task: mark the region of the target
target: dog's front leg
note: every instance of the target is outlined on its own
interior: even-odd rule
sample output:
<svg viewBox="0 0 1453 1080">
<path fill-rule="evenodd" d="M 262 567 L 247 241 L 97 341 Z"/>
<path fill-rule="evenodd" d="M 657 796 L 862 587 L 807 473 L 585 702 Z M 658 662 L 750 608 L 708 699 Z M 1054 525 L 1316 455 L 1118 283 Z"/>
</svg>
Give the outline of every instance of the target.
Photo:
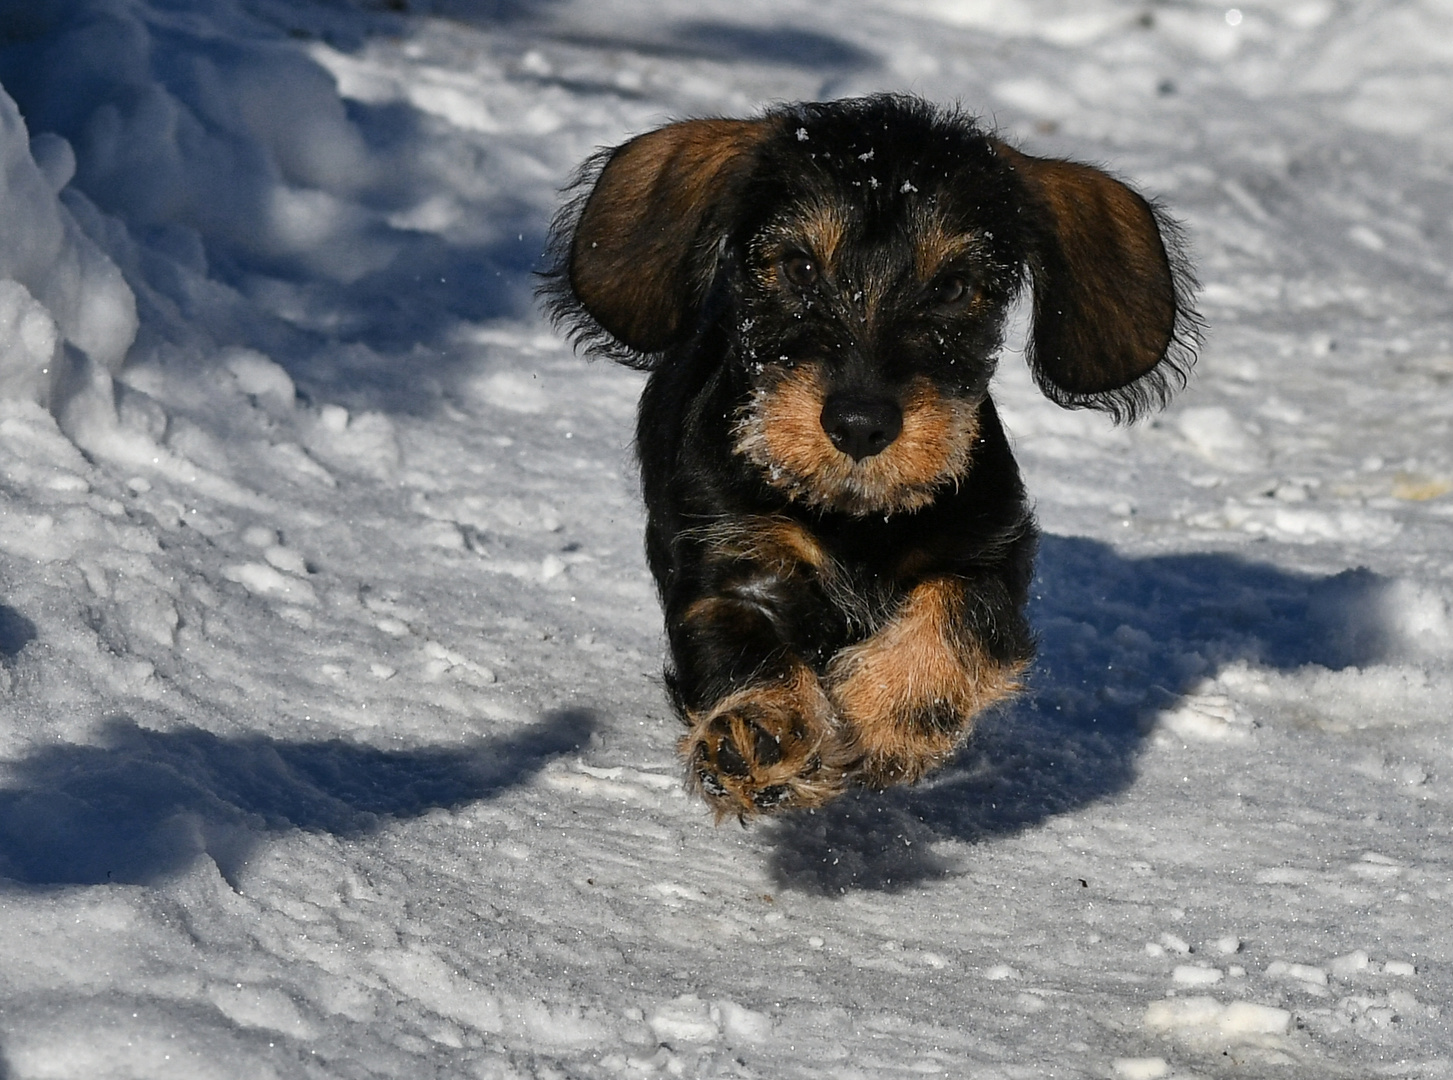
<svg viewBox="0 0 1453 1080">
<path fill-rule="evenodd" d="M 998 581 L 946 576 L 928 579 L 912 588 L 890 620 L 870 637 L 839 652 L 828 667 L 829 692 L 850 732 L 856 759 L 853 779 L 877 787 L 914 780 L 945 761 L 970 734 L 975 718 L 986 708 L 1014 693 L 1031 652 L 1021 616 Z"/>
<path fill-rule="evenodd" d="M 849 753 L 835 709 L 811 663 L 798 644 L 814 638 L 812 622 L 828 608 L 814 595 L 811 567 L 774 544 L 764 552 L 772 526 L 754 528 L 754 550 L 744 552 L 738 545 L 715 544 L 719 564 L 707 567 L 701 585 L 668 598 L 667 624 L 674 660 L 669 682 L 688 730 L 680 745 L 690 782 L 721 818 L 731 814 L 744 819 L 767 811 L 819 805 L 842 791 Z"/>
</svg>

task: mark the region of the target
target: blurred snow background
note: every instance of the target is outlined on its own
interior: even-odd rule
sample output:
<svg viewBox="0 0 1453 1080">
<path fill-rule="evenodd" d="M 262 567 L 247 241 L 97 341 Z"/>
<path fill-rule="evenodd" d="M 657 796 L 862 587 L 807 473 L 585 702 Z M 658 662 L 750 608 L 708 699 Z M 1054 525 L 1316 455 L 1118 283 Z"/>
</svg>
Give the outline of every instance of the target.
<svg viewBox="0 0 1453 1080">
<path fill-rule="evenodd" d="M 1453 985 L 1453 615 L 1453 9 L 1438 0 L 1310 0 L 1228 6 L 1188 0 L 793 0 L 647 4 L 603 0 L 0 0 L 0 1048 L 0 1077 L 872 1077 L 1453 1076 L 1448 1006 Z M 1162 418 L 1128 431 L 1042 401 L 1010 348 L 996 390 L 1047 531 L 1033 613 L 1042 644 L 1030 694 L 985 723 L 955 765 L 926 783 L 753 829 L 717 828 L 680 792 L 628 441 L 639 376 L 574 358 L 532 309 L 531 278 L 559 188 L 589 151 L 670 119 L 886 89 L 964 102 L 1032 151 L 1100 161 L 1173 207 L 1197 252 L 1211 334 L 1196 380 Z"/>
</svg>

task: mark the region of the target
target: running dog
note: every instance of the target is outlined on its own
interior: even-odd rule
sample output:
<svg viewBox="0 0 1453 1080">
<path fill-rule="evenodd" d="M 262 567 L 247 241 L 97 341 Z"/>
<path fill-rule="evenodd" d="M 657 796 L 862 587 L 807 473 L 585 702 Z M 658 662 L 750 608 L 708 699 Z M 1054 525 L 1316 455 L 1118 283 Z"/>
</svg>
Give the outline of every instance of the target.
<svg viewBox="0 0 1453 1080">
<path fill-rule="evenodd" d="M 984 710 L 1016 693 L 1035 644 L 1023 614 L 1037 540 L 1036 524 L 989 390 L 1010 307 L 1026 282 L 1033 292 L 1027 358 L 1041 391 L 1061 406 L 1098 408 L 1125 422 L 1166 401 L 1192 367 L 1202 325 L 1191 304 L 1194 282 L 1174 224 L 1153 204 L 1096 167 L 1023 154 L 967 116 L 905 95 L 775 107 L 756 119 L 687 119 L 637 137 L 588 160 L 555 222 L 543 293 L 552 313 L 586 349 L 650 373 L 639 407 L 637 442 L 647 514 L 646 554 L 661 595 L 671 653 L 665 684 L 687 731 L 679 744 L 690 782 L 721 819 L 820 805 L 855 784 L 877 787 L 913 781 L 949 759 Z"/>
</svg>

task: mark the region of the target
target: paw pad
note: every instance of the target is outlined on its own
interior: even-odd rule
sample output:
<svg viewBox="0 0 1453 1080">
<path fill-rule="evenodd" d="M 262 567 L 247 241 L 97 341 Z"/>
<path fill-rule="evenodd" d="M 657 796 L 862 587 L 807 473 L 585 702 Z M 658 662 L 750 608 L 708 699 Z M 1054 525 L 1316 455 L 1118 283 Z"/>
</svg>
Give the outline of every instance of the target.
<svg viewBox="0 0 1453 1080">
<path fill-rule="evenodd" d="M 682 743 L 693 784 L 721 818 L 730 815 L 744 819 L 765 812 L 820 804 L 842 789 L 843 768 L 832 765 L 841 755 L 836 749 L 835 729 L 820 691 L 803 695 L 789 693 L 787 688 L 776 687 L 736 694 L 706 716 L 692 716 L 694 730 Z"/>
</svg>

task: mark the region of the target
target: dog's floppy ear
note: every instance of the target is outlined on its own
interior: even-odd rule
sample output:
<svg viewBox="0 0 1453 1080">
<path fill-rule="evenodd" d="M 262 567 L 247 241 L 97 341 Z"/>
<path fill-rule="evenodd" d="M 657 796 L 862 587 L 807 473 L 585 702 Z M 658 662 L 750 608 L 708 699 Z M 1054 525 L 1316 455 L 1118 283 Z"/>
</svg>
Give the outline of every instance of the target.
<svg viewBox="0 0 1453 1080">
<path fill-rule="evenodd" d="M 577 183 L 589 191 L 561 214 L 554 225 L 556 261 L 544 290 L 552 295 L 555 316 L 567 319 L 582 312 L 629 353 L 622 356 L 587 323 L 577 320 L 576 335 L 636 366 L 649 366 L 641 354 L 657 353 L 675 343 L 694 328 L 694 315 L 714 272 L 720 242 L 730 228 L 737 184 L 750 169 L 754 150 L 768 132 L 768 121 L 704 119 L 679 122 L 637 137 L 589 162 Z"/>
<path fill-rule="evenodd" d="M 1027 359 L 1045 395 L 1063 406 L 1100 408 L 1125 421 L 1165 402 L 1185 381 L 1199 344 L 1201 320 L 1190 305 L 1195 283 L 1182 252 L 1177 227 L 1134 190 L 1097 169 L 1073 162 L 1031 157 L 998 142 L 995 149 L 1017 174 L 1029 200 L 1031 230 L 1029 268 L 1033 286 L 1033 324 Z"/>
</svg>

